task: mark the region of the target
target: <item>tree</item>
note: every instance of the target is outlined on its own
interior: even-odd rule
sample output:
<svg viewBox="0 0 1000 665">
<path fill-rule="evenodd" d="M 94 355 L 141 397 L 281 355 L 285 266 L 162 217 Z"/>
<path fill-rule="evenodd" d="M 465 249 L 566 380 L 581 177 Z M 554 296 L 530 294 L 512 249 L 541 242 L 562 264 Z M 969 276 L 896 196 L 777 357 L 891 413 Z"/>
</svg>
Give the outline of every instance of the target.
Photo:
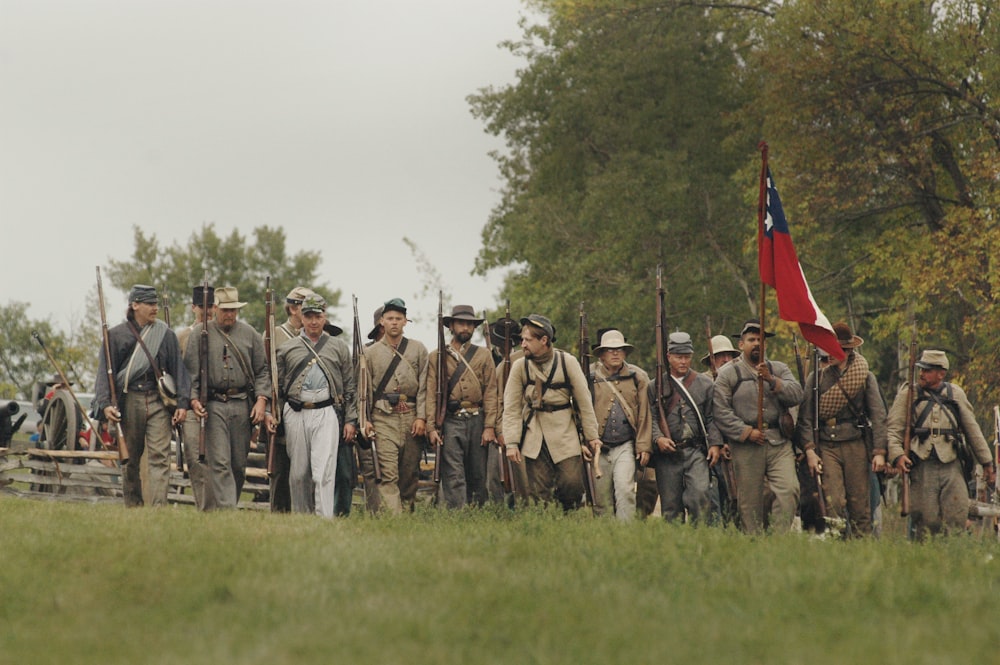
<svg viewBox="0 0 1000 665">
<path fill-rule="evenodd" d="M 79 329 L 67 335 L 54 330 L 50 320 L 32 320 L 27 318 L 28 303 L 15 301 L 5 305 L 0 305 L 0 327 L 4 332 L 4 342 L 0 350 L 0 398 L 33 400 L 33 385 L 50 377 L 56 372 L 32 333 L 37 333 L 70 381 L 79 384 L 78 390 L 86 390 L 93 386 L 92 359 L 91 342 Z"/>
<path fill-rule="evenodd" d="M 130 260 L 110 259 L 107 274 L 112 285 L 126 292 L 136 283 L 155 285 L 161 294 L 167 295 L 171 304 L 171 324 L 190 323 L 193 319 L 189 306 L 192 287 L 201 283 L 206 276 L 213 286 L 234 286 L 238 288 L 240 300 L 249 304 L 241 311 L 241 318 L 259 331 L 264 327 L 264 301 L 266 276 L 270 276 L 277 303 L 283 303 L 283 295 L 298 285 L 305 285 L 322 294 L 332 308 L 339 303 L 340 291 L 331 289 L 327 284 L 317 282 L 317 273 L 321 257 L 319 252 L 305 251 L 290 255 L 286 251 L 286 237 L 283 229 L 264 226 L 253 229 L 253 244 L 235 228 L 225 239 L 217 234 L 213 224 L 206 224 L 189 238 L 185 246 L 175 242 L 171 247 L 162 248 L 155 235 L 148 236 L 138 227 L 134 228 L 135 248 Z M 109 311 L 110 321 L 120 320 Z"/>
<path fill-rule="evenodd" d="M 756 311 L 755 260 L 743 248 L 755 232 L 753 213 L 731 181 L 746 157 L 746 151 L 728 144 L 727 118 L 741 107 L 745 98 L 733 75 L 745 36 L 740 22 L 689 3 L 637 2 L 628 5 L 607 1 L 541 3 L 548 14 L 549 25 L 525 27 L 525 39 L 505 46 L 528 62 L 515 83 L 502 89 L 487 88 L 469 98 L 474 114 L 485 121 L 488 131 L 506 139 L 506 153 L 494 155 L 505 181 L 501 201 L 486 224 L 476 270 L 512 266 L 505 287 L 514 308 L 549 314 L 559 328 L 576 327 L 579 302 L 585 302 L 592 327 L 619 325 L 637 346 L 636 362 L 653 358 L 655 276 L 657 263 L 665 265 L 670 325 L 700 332 L 706 314 L 714 314 L 716 330 L 735 331 L 746 316 Z M 568 346 L 574 335 L 556 335 Z"/>
</svg>

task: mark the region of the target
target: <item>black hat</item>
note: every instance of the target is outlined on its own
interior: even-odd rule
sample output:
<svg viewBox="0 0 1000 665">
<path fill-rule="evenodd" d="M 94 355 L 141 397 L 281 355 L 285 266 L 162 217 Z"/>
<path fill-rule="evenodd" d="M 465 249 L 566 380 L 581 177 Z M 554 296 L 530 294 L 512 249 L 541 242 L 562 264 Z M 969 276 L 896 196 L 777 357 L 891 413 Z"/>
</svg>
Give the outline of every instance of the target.
<svg viewBox="0 0 1000 665">
<path fill-rule="evenodd" d="M 759 319 L 755 318 L 747 320 L 739 334 L 732 335 L 735 339 L 739 339 L 749 332 L 757 331 L 755 332 L 760 333 L 761 327 Z M 765 337 L 773 337 L 775 333 L 769 332 L 765 332 Z"/>
<path fill-rule="evenodd" d="M 324 326 L 324 331 L 332 337 L 336 337 L 343 333 L 343 329 L 336 325 L 328 322 Z"/>
<path fill-rule="evenodd" d="M 517 321 L 510 318 L 504 317 L 493 322 L 490 326 L 490 332 L 491 340 L 494 345 L 500 345 L 504 344 L 505 339 L 509 339 L 512 346 L 521 344 L 520 325 Z"/>
<path fill-rule="evenodd" d="M 192 292 L 192 304 L 200 307 L 204 305 L 205 300 L 204 295 L 206 290 L 204 285 L 198 285 L 193 287 Z M 210 307 L 214 302 L 214 287 L 210 285 L 207 288 L 207 301 Z"/>
</svg>

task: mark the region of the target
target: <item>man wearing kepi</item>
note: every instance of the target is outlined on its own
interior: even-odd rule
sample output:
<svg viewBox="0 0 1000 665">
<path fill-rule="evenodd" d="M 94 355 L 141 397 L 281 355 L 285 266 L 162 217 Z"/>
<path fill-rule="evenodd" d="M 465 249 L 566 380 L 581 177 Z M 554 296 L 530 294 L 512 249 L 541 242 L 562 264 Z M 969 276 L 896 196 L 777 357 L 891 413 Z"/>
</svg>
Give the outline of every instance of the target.
<svg viewBox="0 0 1000 665">
<path fill-rule="evenodd" d="M 495 370 L 490 352 L 484 347 L 471 344 L 472 333 L 483 321 L 469 305 L 456 305 L 450 315 L 442 318 L 442 324 L 450 329 L 452 338 L 446 349 L 445 368 L 447 376 L 447 411 L 440 432 L 436 428 L 437 407 L 435 398 L 427 400 L 427 436 L 432 443 L 442 446 L 441 491 L 447 508 L 461 508 L 468 504 L 483 506 L 487 499 L 486 466 L 488 447 L 496 444 L 497 394 L 491 390 L 495 380 Z M 437 368 L 438 349 L 433 349 L 429 355 L 427 377 L 427 393 L 435 391 L 439 380 Z"/>
<path fill-rule="evenodd" d="M 635 474 L 637 458 L 643 468 L 649 463 L 651 451 L 651 424 L 648 392 L 649 378 L 644 370 L 626 362 L 626 357 L 634 348 L 617 328 L 603 332 L 594 353 L 598 359 L 590 367 L 594 390 L 594 407 L 601 439 L 601 454 L 599 460 L 602 477 L 596 480 L 598 501 L 602 509 L 609 505 L 614 505 L 614 514 L 619 520 L 628 521 L 635 518 L 636 511 Z"/>
<path fill-rule="evenodd" d="M 292 512 L 317 514 L 331 519 L 334 515 L 335 482 L 338 448 L 342 426 L 345 441 L 353 441 L 356 433 L 357 416 L 355 398 L 355 380 L 350 351 L 345 342 L 325 332 L 327 303 L 320 295 L 313 293 L 304 298 L 301 307 L 303 326 L 301 334 L 286 341 L 277 348 L 277 370 L 281 396 L 284 400 L 283 416 L 285 425 L 286 444 L 291 463 L 289 478 Z"/>
<path fill-rule="evenodd" d="M 558 499 L 566 511 L 580 506 L 584 491 L 583 462 L 589 462 L 601 444 L 594 410 L 586 378 L 576 357 L 554 347 L 555 329 L 548 317 L 536 314 L 520 319 L 523 356 L 513 363 L 504 394 L 503 429 L 508 457 L 519 465 L 524 458 L 529 484 L 529 494 L 534 500 L 548 502 Z M 586 444 L 580 440 L 574 418 L 579 417 Z"/>
<path fill-rule="evenodd" d="M 206 418 L 206 462 L 209 468 L 211 492 L 205 509 L 235 508 L 243 487 L 253 425 L 265 419 L 271 389 L 262 336 L 249 325 L 237 319 L 239 310 L 247 304 L 239 301 L 238 289 L 228 286 L 215 289 L 216 318 L 208 323 L 207 376 L 207 403 L 202 404 L 198 398 L 201 385 L 201 359 L 198 354 L 202 325 L 195 326 L 189 338 L 185 358 L 190 359 L 191 379 L 191 406 L 199 418 Z"/>
<path fill-rule="evenodd" d="M 873 529 L 870 502 L 870 471 L 880 472 L 885 469 L 886 441 L 886 411 L 876 378 L 858 349 L 864 342 L 846 323 L 835 323 L 833 329 L 846 356 L 842 362 L 831 357 L 828 365 L 810 373 L 805 384 L 805 398 L 799 411 L 799 434 L 806 453 L 811 475 L 821 474 L 828 517 L 849 520 L 850 534 L 855 537 L 871 534 Z M 813 436 L 818 431 L 818 442 Z"/>
<path fill-rule="evenodd" d="M 274 439 L 273 471 L 269 480 L 269 504 L 272 512 L 288 512 L 292 510 L 289 484 L 289 473 L 290 461 L 285 442 L 283 427 L 278 430 Z M 285 341 L 298 336 L 303 326 L 301 309 L 304 298 L 314 292 L 310 289 L 300 285 L 291 290 L 286 296 L 284 310 L 288 318 L 284 323 L 275 327 L 273 344 L 276 351 Z"/>
<path fill-rule="evenodd" d="M 122 422 L 125 439 L 130 449 L 131 459 L 124 467 L 122 477 L 125 506 L 140 506 L 144 503 L 140 460 L 145 455 L 147 463 L 147 485 L 145 493 L 151 505 L 166 505 L 169 486 L 171 429 L 185 419 L 191 382 L 182 360 L 176 334 L 158 318 L 158 298 L 154 287 L 136 284 L 130 291 L 126 321 L 109 330 L 111 370 L 123 410 L 117 411 L 111 404 L 106 355 L 100 354 L 95 391 L 95 405 L 110 422 Z M 176 399 L 176 410 L 172 412 L 161 392 L 160 381 L 168 394 L 172 390 Z"/>
<path fill-rule="evenodd" d="M 802 402 L 803 390 L 785 363 L 761 359 L 761 330 L 759 321 L 752 319 L 744 323 L 739 340 L 740 357 L 720 368 L 715 385 L 713 408 L 714 421 L 725 439 L 730 441 L 736 479 L 739 512 L 743 530 L 752 533 L 760 532 L 764 526 L 765 513 L 764 496 L 766 487 L 774 494 L 773 508 L 770 515 L 770 528 L 776 531 L 788 531 L 792 525 L 799 499 L 799 483 L 796 475 L 794 454 L 788 432 L 783 432 L 779 422 L 786 411 Z M 763 400 L 762 429 L 758 428 L 758 375 L 762 380 Z"/>
<path fill-rule="evenodd" d="M 663 379 L 665 397 L 663 408 L 668 431 L 662 431 L 658 417 L 653 419 L 654 462 L 663 518 L 667 520 L 684 520 L 686 514 L 691 522 L 707 518 L 710 505 L 710 466 L 718 462 L 721 454 L 722 441 L 717 428 L 713 424 L 714 385 L 710 378 L 691 369 L 694 342 L 686 331 L 669 334 L 667 348 L 668 369 Z M 655 383 L 650 388 L 650 399 L 655 402 Z"/>
<path fill-rule="evenodd" d="M 911 457 L 905 455 L 903 444 L 906 417 L 907 385 L 902 385 L 888 415 L 888 441 L 889 457 L 900 472 L 910 472 L 912 533 L 920 540 L 930 534 L 957 532 L 964 528 L 969 513 L 969 495 L 959 456 L 961 446 L 970 447 L 969 454 L 982 466 L 984 479 L 992 486 L 997 480 L 989 449 L 964 390 L 957 385 L 944 380 L 949 368 L 949 360 L 943 350 L 925 350 L 916 364 L 919 369 L 919 380 L 914 392 L 912 410 Z"/>
<path fill-rule="evenodd" d="M 211 489 L 209 470 L 204 460 L 200 460 L 198 455 L 200 428 L 199 420 L 193 409 L 189 409 L 184 423 L 183 436 L 183 455 L 187 468 L 196 507 L 200 510 L 205 510 L 208 503 L 207 496 Z M 215 317 L 214 294 L 214 287 L 210 285 L 206 289 L 204 284 L 193 287 L 191 309 L 195 319 L 191 326 L 182 330 L 177 334 L 179 345 L 187 368 L 191 367 L 187 352 L 190 335 L 197 325 Z M 209 306 L 205 312 L 206 301 Z"/>
<path fill-rule="evenodd" d="M 384 335 L 367 349 L 366 356 L 373 385 L 370 402 L 373 406 L 371 426 L 377 439 L 377 453 L 383 480 L 377 486 L 381 501 L 381 508 L 393 513 L 401 513 L 404 507 L 412 510 L 416 497 L 421 446 L 417 439 L 426 435 L 425 405 L 428 352 L 422 342 L 404 337 L 403 332 L 407 321 L 405 301 L 396 297 L 384 303 L 380 322 Z"/>
</svg>

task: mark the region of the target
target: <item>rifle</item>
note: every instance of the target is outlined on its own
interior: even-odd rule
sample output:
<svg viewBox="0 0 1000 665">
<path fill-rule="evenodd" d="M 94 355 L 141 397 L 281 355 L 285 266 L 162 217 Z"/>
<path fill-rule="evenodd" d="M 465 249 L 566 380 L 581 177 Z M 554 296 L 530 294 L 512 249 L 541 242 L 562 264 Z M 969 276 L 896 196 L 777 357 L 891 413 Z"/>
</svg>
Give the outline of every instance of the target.
<svg viewBox="0 0 1000 665">
<path fill-rule="evenodd" d="M 1000 406 L 994 406 L 993 412 L 994 416 L 995 435 L 994 444 L 994 469 L 1000 468 Z M 988 501 L 994 505 L 998 503 L 997 488 L 996 481 L 992 488 L 988 487 Z M 998 521 L 995 517 L 992 524 L 998 535 L 1000 539 L 1000 530 Z"/>
<path fill-rule="evenodd" d="M 583 302 L 581 301 L 579 311 L 579 359 L 590 394 L 591 404 L 594 400 L 594 385 L 591 373 L 591 358 L 588 321 Z M 593 454 L 592 462 L 586 468 L 586 478 L 587 488 L 590 494 L 592 506 L 597 506 L 596 480 L 602 477 L 599 464 L 600 447 Z M 581 422 L 580 427 L 581 441 L 588 445 L 584 438 Z"/>
<path fill-rule="evenodd" d="M 266 277 L 265 296 L 265 329 L 263 339 L 271 386 L 271 392 L 270 407 L 272 419 L 276 427 L 280 417 L 280 413 L 278 409 L 278 383 L 276 361 L 276 351 L 274 343 L 274 336 L 275 320 L 273 302 L 273 293 L 270 283 L 270 274 Z M 267 430 L 267 449 L 266 468 L 268 477 L 274 477 L 276 473 L 276 431 Z"/>
<path fill-rule="evenodd" d="M 502 404 L 504 390 L 508 381 L 511 367 L 511 362 L 510 358 L 512 350 L 510 307 L 510 302 L 508 298 L 505 305 L 504 330 L 502 352 L 502 366 L 499 398 Z M 505 472 L 501 477 L 506 479 L 504 486 L 505 492 L 511 493 L 516 491 L 513 463 L 506 455 L 505 446 L 501 446 L 501 461 Z"/>
<path fill-rule="evenodd" d="M 101 319 L 103 344 L 107 376 L 109 386 L 110 404 L 120 416 L 120 411 L 118 407 L 117 392 L 112 361 L 111 351 L 103 288 L 100 267 L 96 267 L 99 307 Z M 129 462 L 129 453 L 120 420 L 114 425 L 120 465 Z"/>
<path fill-rule="evenodd" d="M 484 309 L 483 316 L 482 333 L 484 337 L 484 343 L 485 347 L 490 354 L 491 360 L 493 357 L 493 347 L 491 337 L 489 322 L 487 317 L 487 313 Z M 500 482 L 505 489 L 509 488 L 509 480 L 507 477 L 507 469 L 505 461 L 506 456 L 505 451 L 501 449 L 498 459 L 499 459 Z"/>
<path fill-rule="evenodd" d="M 207 410 L 209 373 L 208 372 L 208 340 L 209 336 L 208 329 L 209 324 L 208 283 L 207 271 L 204 275 L 202 295 L 203 293 L 202 309 L 203 317 L 202 328 L 199 340 L 199 349 L 198 353 L 199 363 L 199 401 L 203 409 Z M 206 426 L 207 416 L 199 419 L 199 445 L 198 452 L 199 462 L 205 463 L 206 457 Z"/>
<path fill-rule="evenodd" d="M 669 436 L 669 427 L 667 423 L 666 412 L 663 401 L 671 394 L 665 392 L 664 376 L 666 372 L 664 331 L 665 325 L 665 294 L 662 284 L 662 265 L 657 265 L 657 296 L 655 333 L 656 355 L 655 389 L 658 423 L 660 430 L 665 436 Z"/>
<path fill-rule="evenodd" d="M 182 474 L 184 473 L 183 438 L 183 427 L 181 423 L 172 428 L 173 430 L 175 446 L 175 464 L 176 470 Z M 168 328 L 172 328 L 170 312 L 170 305 L 169 296 L 164 292 L 160 298 L 161 303 L 164 314 L 164 321 Z"/>
<path fill-rule="evenodd" d="M 448 388 L 448 382 L 446 358 L 447 351 L 444 333 L 443 314 L 443 292 L 439 290 L 439 298 L 437 322 L 437 347 L 436 370 L 437 370 L 435 423 L 439 436 L 442 434 L 442 426 L 447 412 Z M 435 464 L 432 477 L 434 483 L 440 483 L 441 479 L 442 450 L 443 446 L 435 443 Z"/>
<path fill-rule="evenodd" d="M 41 337 L 37 331 L 32 331 L 31 335 L 42 348 L 47 358 L 59 375 L 65 387 L 83 416 L 87 421 L 95 438 L 94 444 L 100 441 L 100 426 L 91 420 L 87 410 L 84 409 L 78 398 L 72 389 L 69 381 L 61 368 L 44 343 Z M 66 440 L 70 450 L 75 449 L 76 441 Z M 18 423 L 18 428 L 24 417 Z M 11 403 L 16 405 L 16 401 Z M 11 431 L 16 431 L 16 427 Z"/>
<path fill-rule="evenodd" d="M 712 341 L 711 326 L 710 316 L 706 314 L 705 321 L 705 332 L 706 336 L 710 371 L 714 381 L 717 377 L 717 370 L 715 365 Z"/>
<path fill-rule="evenodd" d="M 382 479 L 380 464 L 378 459 L 374 429 L 371 434 L 367 434 L 371 421 L 371 404 L 368 393 L 371 389 L 371 378 L 364 351 L 364 345 L 361 341 L 361 332 L 358 313 L 357 297 L 352 294 L 353 306 L 353 332 L 352 336 L 354 361 L 357 374 L 357 388 L 359 433 L 362 438 L 368 440 L 372 458 L 374 478 L 376 483 L 380 483 Z"/>
<path fill-rule="evenodd" d="M 915 332 L 911 329 L 911 338 L 909 348 L 909 356 L 907 374 L 907 390 L 905 419 L 903 439 L 903 445 L 904 455 L 909 458 L 911 450 L 911 431 L 913 419 L 912 411 L 914 398 L 914 379 L 916 359 L 916 345 Z M 901 508 L 900 515 L 904 517 L 910 514 L 910 482 L 909 471 L 904 471 L 902 477 Z"/>
<path fill-rule="evenodd" d="M 819 383 L 819 350 L 814 345 L 813 350 L 812 364 L 814 379 L 812 389 L 813 394 L 812 413 L 812 439 L 814 444 L 818 446 L 819 440 L 819 404 L 820 400 Z M 827 508 L 825 500 L 825 494 L 822 482 L 822 466 L 819 467 L 815 476 L 818 493 L 818 506 L 821 519 L 826 520 L 827 516 Z M 802 371 L 801 359 L 798 353 L 797 341 L 795 343 L 796 336 L 792 336 L 800 375 Z"/>
</svg>

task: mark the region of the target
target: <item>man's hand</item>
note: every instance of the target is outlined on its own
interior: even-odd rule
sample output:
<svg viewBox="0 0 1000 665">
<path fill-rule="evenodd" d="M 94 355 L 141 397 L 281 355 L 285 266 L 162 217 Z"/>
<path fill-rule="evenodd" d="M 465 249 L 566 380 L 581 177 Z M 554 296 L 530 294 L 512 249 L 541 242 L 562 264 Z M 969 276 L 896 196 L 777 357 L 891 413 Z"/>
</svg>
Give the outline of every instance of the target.
<svg viewBox="0 0 1000 665">
<path fill-rule="evenodd" d="M 902 473 L 909 473 L 912 466 L 912 462 L 906 454 L 903 454 L 897 459 L 895 465 L 898 471 Z"/>
<path fill-rule="evenodd" d="M 650 452 L 639 452 L 636 457 L 640 467 L 647 467 L 649 463 L 651 456 Z"/>
<path fill-rule="evenodd" d="M 661 452 L 676 452 L 676 444 L 670 437 L 662 436 L 656 439 L 657 446 Z"/>
<path fill-rule="evenodd" d="M 988 486 L 995 486 L 997 477 L 996 472 L 995 466 L 991 463 L 983 464 L 983 477 Z"/>
<path fill-rule="evenodd" d="M 877 454 L 873 456 L 871 468 L 874 472 L 878 473 L 886 471 L 886 464 L 885 455 Z"/>
<path fill-rule="evenodd" d="M 506 457 L 512 462 L 518 464 L 522 463 L 522 456 L 520 450 L 516 447 L 510 447 L 506 449 Z"/>
<path fill-rule="evenodd" d="M 765 433 L 761 430 L 753 428 L 747 438 L 747 441 L 760 445 L 764 445 L 767 441 Z"/>
<path fill-rule="evenodd" d="M 481 440 L 481 446 L 486 447 L 490 444 L 497 441 L 496 433 L 494 428 L 489 427 L 484 429 Z"/>
<path fill-rule="evenodd" d="M 198 399 L 193 399 L 190 403 L 191 409 L 199 419 L 203 419 L 207 417 L 207 412 L 204 406 Z"/>
<path fill-rule="evenodd" d="M 709 446 L 707 453 L 707 458 L 710 467 L 714 467 L 718 463 L 722 456 L 722 446 Z"/>
<path fill-rule="evenodd" d="M 414 420 L 411 430 L 411 434 L 415 437 L 424 436 L 426 432 L 426 422 L 424 418 L 418 418 Z"/>
<path fill-rule="evenodd" d="M 109 422 L 113 423 L 117 423 L 121 421 L 121 416 L 120 411 L 115 407 L 110 405 L 105 407 L 103 411 L 105 417 Z"/>
<path fill-rule="evenodd" d="M 353 423 L 348 423 L 344 425 L 343 432 L 344 440 L 349 443 L 353 443 L 355 441 L 357 434 L 357 426 Z"/>
<path fill-rule="evenodd" d="M 259 396 L 255 402 L 250 414 L 252 423 L 257 424 L 263 421 L 267 411 L 266 409 L 267 399 L 263 396 Z"/>
<path fill-rule="evenodd" d="M 821 459 L 814 449 L 806 450 L 807 463 L 811 477 L 815 477 L 822 474 L 822 464 Z"/>
<path fill-rule="evenodd" d="M 437 430 L 428 432 L 427 437 L 432 445 L 439 446 L 443 444 L 443 440 L 440 434 Z"/>
</svg>

